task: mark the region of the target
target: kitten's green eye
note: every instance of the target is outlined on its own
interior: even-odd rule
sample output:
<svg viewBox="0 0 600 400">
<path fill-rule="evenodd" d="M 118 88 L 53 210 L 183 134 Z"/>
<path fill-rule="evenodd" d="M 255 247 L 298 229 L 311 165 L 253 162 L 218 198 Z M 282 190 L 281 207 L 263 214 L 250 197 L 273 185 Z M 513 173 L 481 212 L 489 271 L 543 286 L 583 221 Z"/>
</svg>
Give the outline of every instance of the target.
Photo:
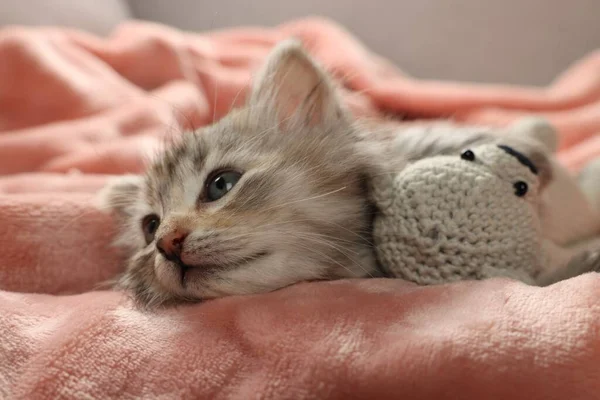
<svg viewBox="0 0 600 400">
<path fill-rule="evenodd" d="M 142 220 L 142 230 L 143 230 L 146 243 L 149 244 L 154 240 L 155 234 L 160 224 L 160 218 L 155 214 L 151 214 L 146 216 Z"/>
<path fill-rule="evenodd" d="M 224 170 L 210 175 L 206 183 L 206 200 L 210 202 L 218 200 L 227 194 L 232 189 L 242 176 L 242 174 L 236 171 L 230 170 Z"/>
</svg>

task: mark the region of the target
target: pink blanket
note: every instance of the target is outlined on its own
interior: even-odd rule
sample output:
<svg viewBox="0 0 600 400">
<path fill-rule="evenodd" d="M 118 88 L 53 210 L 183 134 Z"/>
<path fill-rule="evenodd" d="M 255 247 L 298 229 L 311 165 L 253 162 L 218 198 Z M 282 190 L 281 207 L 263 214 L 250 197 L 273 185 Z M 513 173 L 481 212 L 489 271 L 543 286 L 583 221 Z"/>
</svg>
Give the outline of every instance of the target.
<svg viewBox="0 0 600 400">
<path fill-rule="evenodd" d="M 269 29 L 244 29 L 195 35 L 147 23 L 127 23 L 106 39 L 71 30 L 7 28 L 0 31 L 0 241 L 0 398 L 256 398 L 466 398 L 584 399 L 598 397 L 600 354 L 600 276 L 586 275 L 542 290 L 503 280 L 420 288 L 398 281 L 377 280 L 303 284 L 266 295 L 228 298 L 153 314 L 137 312 L 123 294 L 93 289 L 119 271 L 119 259 L 109 245 L 112 223 L 92 206 L 92 196 L 110 174 L 142 171 L 144 160 L 171 135 L 211 122 L 242 101 L 252 72 L 277 40 L 296 35 L 344 83 L 346 99 L 357 114 L 376 116 L 391 112 L 408 117 L 451 117 L 468 122 L 503 124 L 522 114 L 534 112 L 547 116 L 561 130 L 561 160 L 574 171 L 600 152 L 600 93 L 600 53 L 594 53 L 572 67 L 546 89 L 415 81 L 368 51 L 342 29 L 329 21 L 308 19 Z"/>
</svg>

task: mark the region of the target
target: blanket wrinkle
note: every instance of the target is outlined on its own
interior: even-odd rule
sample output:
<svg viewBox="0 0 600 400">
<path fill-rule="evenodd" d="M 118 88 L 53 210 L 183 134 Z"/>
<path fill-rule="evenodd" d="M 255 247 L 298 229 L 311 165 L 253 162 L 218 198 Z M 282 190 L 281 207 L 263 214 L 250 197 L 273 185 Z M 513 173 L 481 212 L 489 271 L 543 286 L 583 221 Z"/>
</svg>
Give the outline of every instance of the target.
<svg viewBox="0 0 600 400">
<path fill-rule="evenodd" d="M 110 244 L 114 227 L 107 215 L 94 207 L 94 195 L 113 174 L 138 173 L 172 137 L 213 122 L 244 101 L 252 75 L 273 46 L 282 39 L 296 36 L 341 83 L 343 97 L 355 115 L 388 121 L 389 114 L 408 118 L 451 118 L 462 123 L 501 126 L 529 113 L 547 116 L 560 131 L 560 161 L 574 173 L 600 153 L 600 50 L 576 62 L 546 88 L 416 80 L 368 49 L 342 27 L 324 18 L 304 18 L 272 28 L 238 28 L 197 34 L 142 21 L 125 22 L 106 38 L 71 29 L 8 27 L 0 28 L 0 243 L 0 399 L 138 398 L 227 399 L 371 398 L 452 399 L 510 398 L 545 399 L 597 399 L 600 385 L 596 366 L 600 363 L 600 277 L 591 273 L 541 289 L 502 279 L 422 288 L 399 280 L 372 279 L 300 284 L 268 294 L 222 299 L 151 313 L 137 309 L 125 294 L 97 288 L 122 271 L 122 257 Z"/>
</svg>

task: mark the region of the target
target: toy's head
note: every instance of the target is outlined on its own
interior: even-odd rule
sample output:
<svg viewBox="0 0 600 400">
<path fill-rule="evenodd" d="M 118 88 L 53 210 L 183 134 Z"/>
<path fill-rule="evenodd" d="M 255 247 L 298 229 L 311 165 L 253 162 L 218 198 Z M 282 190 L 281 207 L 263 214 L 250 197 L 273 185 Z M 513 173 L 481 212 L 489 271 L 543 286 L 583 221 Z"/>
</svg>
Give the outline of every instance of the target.
<svg viewBox="0 0 600 400">
<path fill-rule="evenodd" d="M 379 212 L 374 224 L 374 237 L 377 255 L 382 266 L 391 275 L 423 284 L 438 283 L 466 279 L 480 279 L 489 275 L 489 270 L 504 269 L 524 270 L 531 276 L 535 276 L 540 262 L 541 243 L 539 197 L 544 187 L 548 165 L 542 152 L 531 157 L 513 146 L 490 144 L 471 148 L 453 156 L 441 156 L 424 159 L 409 165 L 383 187 L 373 187 L 375 202 Z"/>
</svg>

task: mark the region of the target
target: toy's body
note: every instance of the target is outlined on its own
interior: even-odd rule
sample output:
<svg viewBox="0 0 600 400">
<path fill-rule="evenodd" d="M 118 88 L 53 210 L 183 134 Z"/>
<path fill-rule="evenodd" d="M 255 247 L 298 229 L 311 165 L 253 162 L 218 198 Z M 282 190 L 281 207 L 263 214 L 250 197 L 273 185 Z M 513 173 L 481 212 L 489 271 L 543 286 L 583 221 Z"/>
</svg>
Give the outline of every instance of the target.
<svg viewBox="0 0 600 400">
<path fill-rule="evenodd" d="M 409 165 L 390 179 L 381 179 L 372 187 L 373 199 L 379 211 L 374 223 L 374 237 L 376 253 L 382 269 L 389 275 L 425 285 L 472 279 L 482 279 L 502 276 L 517 279 L 529 284 L 547 284 L 553 281 L 547 277 L 548 270 L 556 271 L 567 267 L 574 253 L 556 244 L 544 236 L 542 220 L 543 210 L 542 195 L 550 175 L 548 159 L 543 151 L 537 154 L 500 144 L 484 144 L 452 156 L 437 156 L 417 161 Z"/>
</svg>

